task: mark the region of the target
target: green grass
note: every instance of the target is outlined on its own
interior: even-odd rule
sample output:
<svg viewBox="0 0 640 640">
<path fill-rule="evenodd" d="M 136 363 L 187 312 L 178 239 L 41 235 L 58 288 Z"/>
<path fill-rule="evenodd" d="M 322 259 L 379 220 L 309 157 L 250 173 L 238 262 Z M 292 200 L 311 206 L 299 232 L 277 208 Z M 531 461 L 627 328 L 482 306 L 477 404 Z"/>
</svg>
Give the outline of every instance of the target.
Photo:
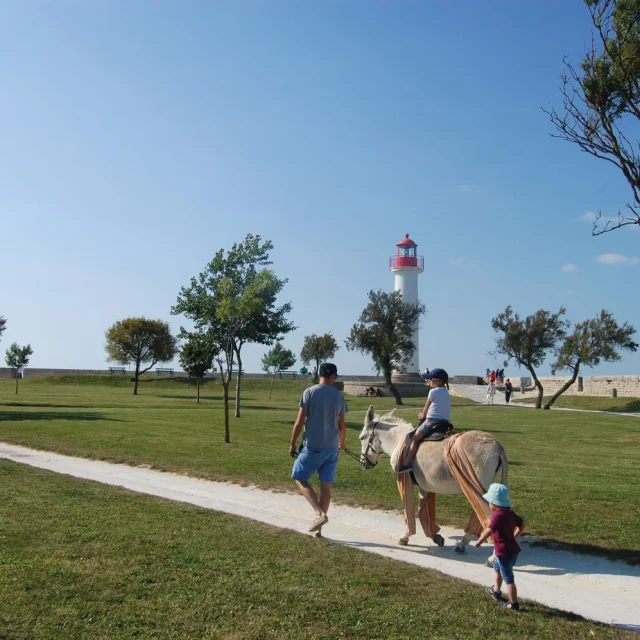
<svg viewBox="0 0 640 640">
<path fill-rule="evenodd" d="M 220 386 L 211 383 L 202 390 L 203 404 L 194 403 L 194 389 L 185 382 L 166 380 L 142 384 L 140 396 L 133 397 L 130 386 L 112 387 L 96 384 L 62 384 L 56 380 L 25 381 L 18 396 L 13 395 L 12 381 L 0 381 L 0 440 L 77 456 L 149 466 L 215 480 L 226 480 L 286 491 L 294 490 L 290 477 L 291 462 L 287 452 L 299 396 L 306 382 L 277 381 L 272 400 L 268 400 L 268 380 L 246 380 L 244 406 L 241 419 L 231 418 L 231 444 L 224 446 Z M 510 480 L 515 508 L 526 517 L 531 534 L 583 550 L 613 555 L 640 564 L 640 530 L 637 525 L 637 507 L 640 496 L 640 479 L 637 468 L 640 445 L 640 420 L 601 414 L 513 410 L 505 407 L 486 407 L 455 399 L 451 417 L 458 429 L 481 429 L 493 432 L 506 448 L 510 461 Z M 400 509 L 394 475 L 386 461 L 367 473 L 348 457 L 341 460 L 335 490 L 337 502 L 389 509 Z M 462 527 L 471 510 L 464 496 L 442 496 L 438 498 L 438 518 L 441 523 Z M 356 449 L 366 407 L 372 399 L 349 398 L 347 447 Z M 390 398 L 372 400 L 380 411 L 393 406 Z M 414 399 L 407 417 L 414 419 L 422 400 Z"/>
<path fill-rule="evenodd" d="M 576 616 L 525 602 L 520 615 L 498 609 L 480 587 L 440 574 L 323 541 L 184 504 L 173 503 L 0 460 L 0 638 L 16 640 L 183 639 L 333 639 L 337 638 L 398 639 L 554 638 L 560 640 L 588 638 L 630 640 L 638 637 L 632 632 L 586 622 Z"/>
<path fill-rule="evenodd" d="M 600 411 L 608 411 L 628 413 L 640 413 L 640 398 L 630 398 L 620 397 L 616 398 L 592 396 L 585 396 L 563 395 L 552 406 L 560 408 L 582 409 Z M 535 404 L 535 398 L 527 398 L 514 401 L 529 404 Z M 549 400 L 551 396 L 545 396 L 543 399 L 543 405 Z"/>
</svg>

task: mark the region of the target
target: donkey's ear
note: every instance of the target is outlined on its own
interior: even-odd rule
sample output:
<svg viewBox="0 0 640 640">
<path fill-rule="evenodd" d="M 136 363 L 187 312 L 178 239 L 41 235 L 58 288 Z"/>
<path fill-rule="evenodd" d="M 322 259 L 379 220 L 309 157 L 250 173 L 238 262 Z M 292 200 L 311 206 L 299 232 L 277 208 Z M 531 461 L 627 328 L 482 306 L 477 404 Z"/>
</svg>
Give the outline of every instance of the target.
<svg viewBox="0 0 640 640">
<path fill-rule="evenodd" d="M 364 422 L 365 426 L 369 424 L 374 421 L 375 415 L 375 410 L 373 406 L 374 405 L 370 405 L 366 413 Z"/>
</svg>

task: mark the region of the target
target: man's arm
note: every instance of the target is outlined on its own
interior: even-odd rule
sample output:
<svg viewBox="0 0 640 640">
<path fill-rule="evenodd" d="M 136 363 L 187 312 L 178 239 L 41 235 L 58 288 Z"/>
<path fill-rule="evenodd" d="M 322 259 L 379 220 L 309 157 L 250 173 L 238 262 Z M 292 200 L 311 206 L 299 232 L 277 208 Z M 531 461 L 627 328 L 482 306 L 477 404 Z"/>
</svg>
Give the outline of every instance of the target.
<svg viewBox="0 0 640 640">
<path fill-rule="evenodd" d="M 300 434 L 304 426 L 305 421 L 308 411 L 302 408 L 299 408 L 299 412 L 293 427 L 291 439 L 291 443 L 289 451 L 289 455 L 293 458 L 297 457 L 296 456 L 297 441 Z"/>
<path fill-rule="evenodd" d="M 341 413 L 339 417 L 339 423 L 338 425 L 340 442 L 339 446 L 340 450 L 344 450 L 346 446 L 346 425 L 345 414 Z"/>
</svg>

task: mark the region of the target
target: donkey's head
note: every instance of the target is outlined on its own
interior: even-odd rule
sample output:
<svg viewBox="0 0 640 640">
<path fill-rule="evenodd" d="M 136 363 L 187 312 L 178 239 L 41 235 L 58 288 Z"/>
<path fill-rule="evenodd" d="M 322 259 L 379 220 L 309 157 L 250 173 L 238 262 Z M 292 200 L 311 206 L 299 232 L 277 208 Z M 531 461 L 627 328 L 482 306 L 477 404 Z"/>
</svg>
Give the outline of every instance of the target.
<svg viewBox="0 0 640 640">
<path fill-rule="evenodd" d="M 376 415 L 373 405 L 369 406 L 364 419 L 364 426 L 360 435 L 361 447 L 361 466 L 365 469 L 370 469 L 377 465 L 380 458 L 384 454 L 380 442 L 379 433 L 376 429 L 380 421 L 380 417 Z"/>
</svg>

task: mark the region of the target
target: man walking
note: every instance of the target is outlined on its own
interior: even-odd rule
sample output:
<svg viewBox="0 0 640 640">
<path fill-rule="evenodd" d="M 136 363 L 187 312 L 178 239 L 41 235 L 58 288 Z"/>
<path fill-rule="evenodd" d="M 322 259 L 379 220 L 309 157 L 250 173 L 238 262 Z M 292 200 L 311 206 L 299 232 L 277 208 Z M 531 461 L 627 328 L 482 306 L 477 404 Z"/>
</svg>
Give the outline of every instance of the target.
<svg viewBox="0 0 640 640">
<path fill-rule="evenodd" d="M 340 450 L 345 448 L 346 429 L 345 416 L 348 410 L 343 394 L 333 386 L 337 378 L 337 367 L 331 363 L 323 363 L 319 370 L 320 383 L 305 390 L 300 401 L 298 415 L 293 428 L 289 453 L 291 457 L 296 458 L 292 472 L 292 477 L 296 482 L 302 494 L 315 511 L 316 517 L 309 530 L 320 538 L 322 528 L 328 521 L 327 513 L 329 509 Z M 317 472 L 320 480 L 320 498 L 309 483 L 311 476 Z M 296 457 L 296 443 L 304 426 L 303 447 Z"/>
</svg>

